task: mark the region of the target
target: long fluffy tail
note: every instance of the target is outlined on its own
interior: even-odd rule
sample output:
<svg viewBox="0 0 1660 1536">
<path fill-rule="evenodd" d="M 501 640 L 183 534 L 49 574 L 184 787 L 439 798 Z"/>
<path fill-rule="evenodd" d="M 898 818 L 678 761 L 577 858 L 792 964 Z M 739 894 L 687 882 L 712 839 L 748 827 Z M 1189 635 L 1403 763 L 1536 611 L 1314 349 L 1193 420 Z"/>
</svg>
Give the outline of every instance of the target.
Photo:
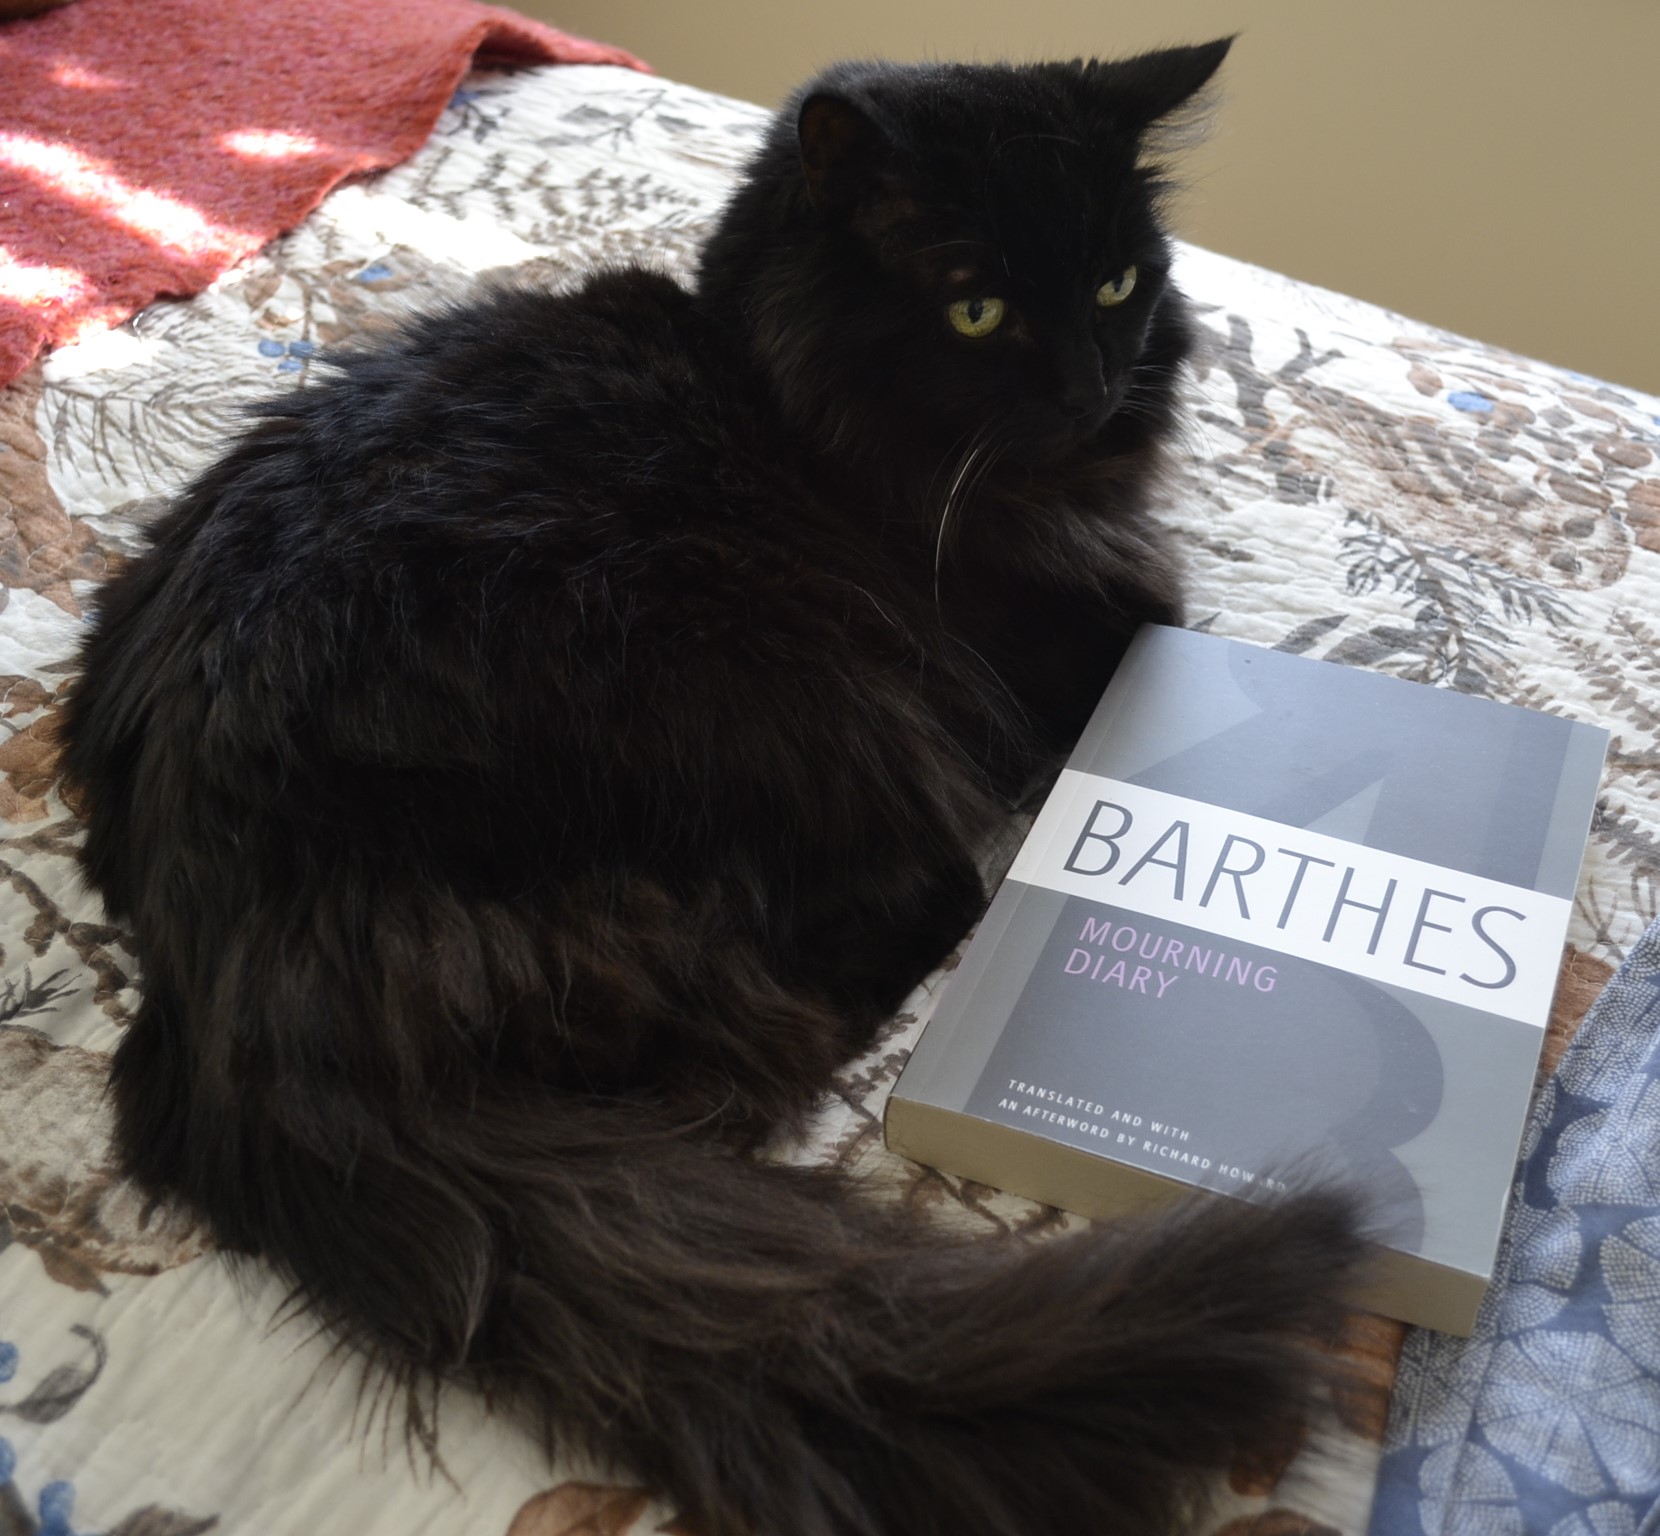
<svg viewBox="0 0 1660 1536">
<path fill-rule="evenodd" d="M 349 1172 L 288 1133 L 247 1150 L 243 1209 L 260 1211 L 257 1245 L 289 1271 L 330 1326 L 404 1379 L 460 1376 L 524 1411 L 556 1442 L 597 1454 L 663 1492 L 702 1536 L 1048 1536 L 1059 1528 L 1150 1534 L 1185 1529 L 1210 1478 L 1239 1453 L 1267 1449 L 1304 1410 L 1314 1371 L 1308 1342 L 1358 1253 L 1350 1212 L 1340 1198 L 1306 1194 L 1269 1208 L 1220 1201 L 1148 1224 L 1091 1230 L 1039 1245 L 962 1240 L 887 1213 L 833 1174 L 753 1162 L 620 1103 L 596 1103 L 526 1085 L 461 1111 L 441 1108 L 402 1136 L 363 1124 Z"/>
</svg>

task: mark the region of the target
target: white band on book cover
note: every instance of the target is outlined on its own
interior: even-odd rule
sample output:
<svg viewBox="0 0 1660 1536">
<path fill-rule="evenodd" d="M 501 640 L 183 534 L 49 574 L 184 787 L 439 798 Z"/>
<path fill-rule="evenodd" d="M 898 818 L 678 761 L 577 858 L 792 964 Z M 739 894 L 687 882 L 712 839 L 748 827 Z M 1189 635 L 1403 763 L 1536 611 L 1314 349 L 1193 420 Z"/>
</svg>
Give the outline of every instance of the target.
<svg viewBox="0 0 1660 1536">
<path fill-rule="evenodd" d="M 1010 869 L 1009 878 L 1345 970 L 1357 975 L 1541 1027 L 1547 1022 L 1571 906 L 1568 900 L 1123 781 L 1066 769 Z M 1103 923 L 1098 938 L 1109 950 L 1118 937 Z"/>
</svg>

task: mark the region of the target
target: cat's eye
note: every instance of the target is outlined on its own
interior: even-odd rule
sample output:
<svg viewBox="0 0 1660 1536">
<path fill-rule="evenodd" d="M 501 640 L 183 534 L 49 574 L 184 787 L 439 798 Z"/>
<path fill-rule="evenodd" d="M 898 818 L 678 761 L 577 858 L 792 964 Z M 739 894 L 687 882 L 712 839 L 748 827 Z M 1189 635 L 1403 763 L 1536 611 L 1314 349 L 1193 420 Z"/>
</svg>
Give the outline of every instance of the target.
<svg viewBox="0 0 1660 1536">
<path fill-rule="evenodd" d="M 955 330 L 968 337 L 981 337 L 995 331 L 1005 316 L 1006 306 L 1003 300 L 995 297 L 978 297 L 954 302 L 947 307 L 948 319 Z"/>
<path fill-rule="evenodd" d="M 1096 294 L 1096 301 L 1099 307 L 1113 307 L 1123 303 L 1130 295 L 1136 285 L 1137 269 L 1133 265 L 1128 267 L 1116 277 L 1101 285 Z"/>
</svg>

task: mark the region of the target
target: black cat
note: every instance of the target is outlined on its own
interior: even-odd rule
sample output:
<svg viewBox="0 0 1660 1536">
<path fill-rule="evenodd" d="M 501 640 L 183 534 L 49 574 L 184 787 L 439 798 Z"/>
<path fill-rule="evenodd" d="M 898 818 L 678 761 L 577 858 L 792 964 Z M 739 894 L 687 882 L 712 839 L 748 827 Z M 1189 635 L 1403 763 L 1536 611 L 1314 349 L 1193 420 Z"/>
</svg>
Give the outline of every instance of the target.
<svg viewBox="0 0 1660 1536">
<path fill-rule="evenodd" d="M 783 111 L 708 243 L 694 291 L 638 268 L 602 272 L 571 293 L 504 292 L 423 320 L 277 401 L 155 528 L 152 548 L 105 589 L 69 714 L 66 768 L 90 807 L 85 867 L 142 954 L 144 1002 L 114 1064 L 121 1152 L 138 1179 L 205 1212 L 225 1246 L 266 1255 L 333 1330 L 409 1386 L 460 1378 L 666 1493 L 705 1536 L 921 1536 L 1179 1529 L 1211 1473 L 1285 1428 L 1311 1380 L 1305 1340 L 1357 1251 L 1344 1202 L 1310 1194 L 1271 1210 L 1240 1205 L 1023 1248 L 931 1232 L 829 1174 L 755 1158 L 761 1140 L 795 1123 L 981 910 L 976 856 L 1016 795 L 1072 741 L 1138 623 L 1179 620 L 1178 562 L 1149 509 L 1191 334 L 1157 213 L 1162 175 L 1148 145 L 1222 63 L 1222 42 L 1110 63 L 992 67 L 849 65 L 825 73 Z"/>
</svg>

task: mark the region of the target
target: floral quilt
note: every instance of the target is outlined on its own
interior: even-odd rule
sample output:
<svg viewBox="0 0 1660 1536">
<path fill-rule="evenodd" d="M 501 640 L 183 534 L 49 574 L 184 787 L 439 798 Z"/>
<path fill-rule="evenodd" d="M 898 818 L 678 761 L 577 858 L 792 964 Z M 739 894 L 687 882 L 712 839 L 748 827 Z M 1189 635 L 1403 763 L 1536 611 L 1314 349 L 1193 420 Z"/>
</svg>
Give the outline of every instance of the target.
<svg viewBox="0 0 1660 1536">
<path fill-rule="evenodd" d="M 592 67 L 470 76 L 424 149 L 399 169 L 337 191 L 301 226 L 188 302 L 158 302 L 125 326 L 56 352 L 0 394 L 0 1447 L 0 1534 L 28 1536 L 349 1533 L 610 1536 L 675 1530 L 675 1515 L 599 1466 L 546 1465 L 528 1439 L 459 1393 L 444 1402 L 440 1467 L 407 1452 L 388 1405 L 302 1321 L 279 1321 L 280 1286 L 256 1268 L 231 1273 L 188 1217 L 144 1201 L 111 1162 L 104 1076 L 135 1002 L 135 957 L 76 873 L 77 818 L 57 787 L 54 724 L 93 587 L 259 394 L 305 385 L 319 349 L 511 267 L 514 279 L 560 283 L 603 261 L 634 257 L 683 272 L 765 119 L 760 109 L 661 80 Z M 1660 402 L 1502 352 L 1197 249 L 1183 249 L 1177 275 L 1197 304 L 1206 338 L 1168 513 L 1189 547 L 1194 621 L 1221 634 L 1537 707 L 1610 727 L 1615 735 L 1576 904 L 1547 1067 L 1660 906 Z M 1323 1448 L 1233 1478 L 1206 1529 L 1231 1536 L 1360 1536 L 1368 1521 L 1401 1330 L 1358 1317 L 1345 1344 L 1360 1370 Z M 1044 1234 L 1066 1217 L 896 1160 L 880 1144 L 882 1102 L 932 1006 L 940 976 L 919 990 L 869 1057 L 848 1066 L 800 1156 L 833 1160 L 883 1178 L 895 1197 L 967 1224 Z M 1660 1224 L 1660 1190 L 1648 1184 L 1648 1214 L 1623 1229 L 1640 1246 Z M 1649 1437 L 1660 1433 L 1653 1391 L 1626 1397 Z M 1641 1378 L 1659 1365 L 1651 1349 L 1621 1355 Z M 1582 1116 L 1576 1137 L 1619 1129 Z M 1432 1368 L 1414 1343 L 1411 1370 Z"/>
</svg>

